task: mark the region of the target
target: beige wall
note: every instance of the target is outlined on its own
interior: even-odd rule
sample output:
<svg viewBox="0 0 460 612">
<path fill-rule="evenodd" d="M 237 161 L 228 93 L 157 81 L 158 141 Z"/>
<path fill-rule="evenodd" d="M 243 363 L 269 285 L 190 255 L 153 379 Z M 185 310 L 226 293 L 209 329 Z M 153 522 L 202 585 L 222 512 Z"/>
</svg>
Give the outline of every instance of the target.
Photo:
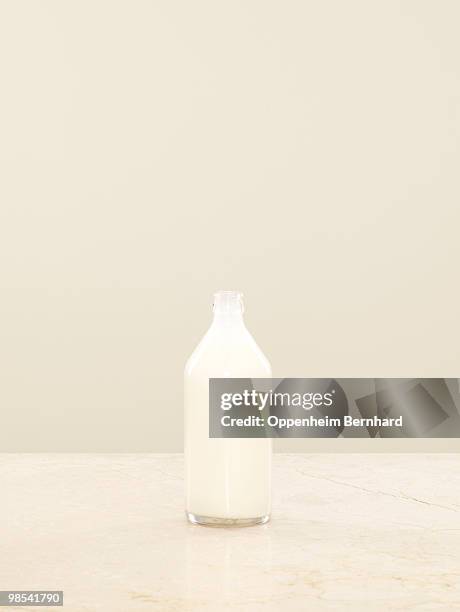
<svg viewBox="0 0 460 612">
<path fill-rule="evenodd" d="M 178 451 L 182 449 L 182 367 L 209 322 L 211 293 L 217 288 L 237 288 L 245 293 L 248 324 L 280 376 L 459 376 L 460 90 L 460 4 L 456 1 L 240 1 L 5 1 L 0 4 L 0 375 L 1 451 Z M 289 441 L 282 449 L 365 449 L 396 448 L 459 449 L 459 441 L 387 441 Z"/>
</svg>

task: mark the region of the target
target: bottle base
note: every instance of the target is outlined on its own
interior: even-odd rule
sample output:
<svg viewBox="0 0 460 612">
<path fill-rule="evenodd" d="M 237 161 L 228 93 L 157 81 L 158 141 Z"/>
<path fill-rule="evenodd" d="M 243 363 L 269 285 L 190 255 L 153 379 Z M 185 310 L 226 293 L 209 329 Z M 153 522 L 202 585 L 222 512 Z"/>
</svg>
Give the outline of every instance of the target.
<svg viewBox="0 0 460 612">
<path fill-rule="evenodd" d="M 187 518 L 192 524 L 211 527 L 246 527 L 265 524 L 269 521 L 270 517 L 268 514 L 263 516 L 251 518 L 231 518 L 211 517 L 199 515 L 190 512 L 186 512 Z"/>
</svg>

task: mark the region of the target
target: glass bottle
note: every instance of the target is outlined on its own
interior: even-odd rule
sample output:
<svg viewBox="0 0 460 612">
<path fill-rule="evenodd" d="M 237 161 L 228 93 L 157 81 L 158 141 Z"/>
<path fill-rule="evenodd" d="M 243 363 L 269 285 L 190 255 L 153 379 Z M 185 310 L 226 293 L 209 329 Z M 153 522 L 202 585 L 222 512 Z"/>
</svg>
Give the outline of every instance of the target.
<svg viewBox="0 0 460 612">
<path fill-rule="evenodd" d="M 235 291 L 220 291 L 214 295 L 212 324 L 186 364 L 184 390 L 185 412 L 186 511 L 186 515 L 191 522 L 196 524 L 222 526 L 244 526 L 267 522 L 270 514 L 272 439 L 237 439 L 209 438 L 209 378 L 266 378 L 272 376 L 270 365 L 244 324 L 242 294 Z"/>
</svg>

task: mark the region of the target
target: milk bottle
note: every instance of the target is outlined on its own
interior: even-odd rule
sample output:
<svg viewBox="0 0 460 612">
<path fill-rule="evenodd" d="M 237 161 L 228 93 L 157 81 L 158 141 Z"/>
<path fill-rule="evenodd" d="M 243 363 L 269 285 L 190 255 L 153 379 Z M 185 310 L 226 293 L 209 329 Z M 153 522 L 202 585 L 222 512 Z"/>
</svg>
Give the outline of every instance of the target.
<svg viewBox="0 0 460 612">
<path fill-rule="evenodd" d="M 271 477 L 271 439 L 209 439 L 209 378 L 260 378 L 271 377 L 271 366 L 244 325 L 242 295 L 235 291 L 220 291 L 214 295 L 212 324 L 186 364 L 184 392 L 185 412 L 186 511 L 188 519 L 195 524 L 223 526 L 243 526 L 266 522 L 269 518 Z"/>
</svg>

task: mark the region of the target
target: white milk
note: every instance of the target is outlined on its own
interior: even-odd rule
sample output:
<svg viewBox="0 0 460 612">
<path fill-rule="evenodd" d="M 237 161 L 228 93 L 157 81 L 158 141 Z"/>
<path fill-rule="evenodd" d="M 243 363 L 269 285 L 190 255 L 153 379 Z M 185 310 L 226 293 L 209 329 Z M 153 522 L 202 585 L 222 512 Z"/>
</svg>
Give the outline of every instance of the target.
<svg viewBox="0 0 460 612">
<path fill-rule="evenodd" d="M 185 369 L 185 449 L 186 471 L 186 514 L 193 523 L 224 525 L 245 525 L 267 522 L 270 511 L 271 461 L 271 439 L 209 439 L 209 378 L 260 378 L 271 377 L 271 366 L 244 325 L 242 297 L 238 292 L 222 291 L 214 295 L 214 318 L 211 326 L 187 362 Z"/>
</svg>

